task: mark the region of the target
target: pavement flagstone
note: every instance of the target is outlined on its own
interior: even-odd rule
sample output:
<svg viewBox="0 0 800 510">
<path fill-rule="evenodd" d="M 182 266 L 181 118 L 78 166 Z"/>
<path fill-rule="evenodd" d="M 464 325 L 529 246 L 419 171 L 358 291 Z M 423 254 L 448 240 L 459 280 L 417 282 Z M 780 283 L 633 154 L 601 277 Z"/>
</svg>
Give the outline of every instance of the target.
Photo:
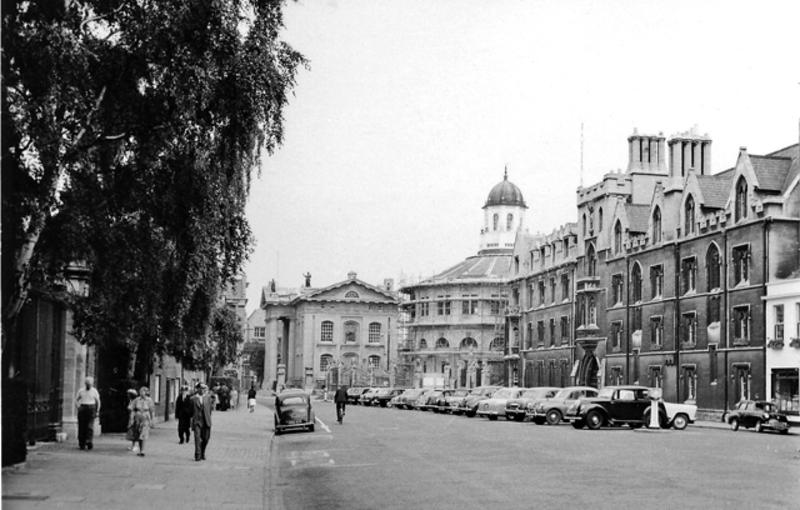
<svg viewBox="0 0 800 510">
<path fill-rule="evenodd" d="M 243 404 L 236 410 L 214 412 L 212 434 L 206 454 L 208 460 L 195 463 L 193 437 L 189 444 L 178 444 L 177 421 L 156 423 L 145 446 L 146 457 L 139 457 L 127 450 L 128 443 L 122 434 L 105 434 L 95 438 L 93 451 L 80 451 L 74 438 L 62 443 L 40 443 L 28 453 L 27 461 L 19 466 L 3 468 L 2 481 L 2 509 L 36 509 L 127 510 L 163 508 L 178 509 L 266 509 L 266 484 L 268 480 L 269 441 L 272 436 L 272 412 L 265 404 L 270 397 L 259 396 L 259 405 L 254 413 L 249 413 Z"/>
</svg>

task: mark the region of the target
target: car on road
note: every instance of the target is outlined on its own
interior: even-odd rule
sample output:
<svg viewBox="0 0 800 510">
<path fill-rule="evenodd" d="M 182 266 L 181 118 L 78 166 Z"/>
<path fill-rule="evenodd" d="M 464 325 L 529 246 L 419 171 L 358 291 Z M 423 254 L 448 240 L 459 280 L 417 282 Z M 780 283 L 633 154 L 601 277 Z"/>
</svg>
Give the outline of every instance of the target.
<svg viewBox="0 0 800 510">
<path fill-rule="evenodd" d="M 774 430 L 787 435 L 790 426 L 786 415 L 778 410 L 774 403 L 768 401 L 752 400 L 742 400 L 736 404 L 733 410 L 725 414 L 723 418 L 733 431 L 737 431 L 739 427 L 754 428 L 757 432 L 761 432 L 766 429 Z"/>
<path fill-rule="evenodd" d="M 502 388 L 497 390 L 491 397 L 480 402 L 478 406 L 477 415 L 484 416 L 493 421 L 502 416 L 506 417 L 506 405 L 509 400 L 514 399 L 518 399 L 525 389 L 516 387 L 510 388 Z"/>
<path fill-rule="evenodd" d="M 508 400 L 506 404 L 505 415 L 508 420 L 524 421 L 528 408 L 540 401 L 548 399 L 555 395 L 560 388 L 555 387 L 537 387 L 533 388 L 525 388 L 518 398 Z"/>
<path fill-rule="evenodd" d="M 315 416 L 312 408 L 310 395 L 302 390 L 296 390 L 286 390 L 277 394 L 275 398 L 274 423 L 274 431 L 275 435 L 279 435 L 288 430 L 305 430 L 313 432 L 315 428 Z"/>
<path fill-rule="evenodd" d="M 473 417 L 477 415 L 478 406 L 480 402 L 489 398 L 501 387 L 497 386 L 482 386 L 474 388 L 470 391 L 470 395 L 465 398 L 463 402 L 459 407 L 458 410 L 468 417 Z"/>
<path fill-rule="evenodd" d="M 534 423 L 555 425 L 561 422 L 568 408 L 578 400 L 582 398 L 592 398 L 597 396 L 598 392 L 596 388 L 585 386 L 572 386 L 560 389 L 552 398 L 536 401 L 526 409 L 526 414 Z"/>
<path fill-rule="evenodd" d="M 469 390 L 465 389 L 455 389 L 453 390 L 447 390 L 442 397 L 440 397 L 437 404 L 438 412 L 445 413 L 460 414 L 459 407 L 463 401 L 469 394 Z"/>
<path fill-rule="evenodd" d="M 399 395 L 403 392 L 403 389 L 397 388 L 379 388 L 373 395 L 371 400 L 370 405 L 374 406 L 387 407 L 388 403 L 395 397 Z"/>
<path fill-rule="evenodd" d="M 640 386 L 608 386 L 599 391 L 597 397 L 580 399 L 574 403 L 567 409 L 564 419 L 572 423 L 575 428 L 587 427 L 593 430 L 606 426 L 614 426 L 627 425 L 634 429 L 649 425 L 652 402 L 656 400 L 659 411 L 659 423 L 662 428 L 673 427 L 679 430 L 686 428 L 687 424 L 693 422 L 698 407 L 692 404 L 667 403 L 662 400 L 660 389 Z"/>
<path fill-rule="evenodd" d="M 358 403 L 365 406 L 371 406 L 373 398 L 376 394 L 379 388 L 373 388 L 369 388 L 361 394 L 359 398 Z"/>
<path fill-rule="evenodd" d="M 347 392 L 347 404 L 358 404 L 360 398 L 362 394 L 371 388 L 357 387 L 352 387 L 347 389 L 346 394 Z"/>
</svg>

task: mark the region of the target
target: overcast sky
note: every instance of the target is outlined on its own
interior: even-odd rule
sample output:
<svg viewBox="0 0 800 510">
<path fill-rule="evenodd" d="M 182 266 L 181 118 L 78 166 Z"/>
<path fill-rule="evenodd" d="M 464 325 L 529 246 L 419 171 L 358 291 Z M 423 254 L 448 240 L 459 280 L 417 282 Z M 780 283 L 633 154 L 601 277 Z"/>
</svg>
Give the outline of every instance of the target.
<svg viewBox="0 0 800 510">
<path fill-rule="evenodd" d="M 249 311 L 257 307 L 261 288 L 273 277 L 283 287 L 299 286 L 307 270 L 315 287 L 342 281 L 351 269 L 363 280 L 376 284 L 387 278 L 430 276 L 476 253 L 485 197 L 508 165 L 509 179 L 521 188 L 528 206 L 528 230 L 548 232 L 564 222 L 576 221 L 575 192 L 581 177 L 581 122 L 584 126 L 584 184 L 596 183 L 604 173 L 627 166 L 627 138 L 636 126 L 639 132 L 673 134 L 694 127 L 711 136 L 713 173 L 733 166 L 740 145 L 759 155 L 797 142 L 800 113 L 799 2 L 591 1 L 398 1 L 304 0 L 285 6 L 285 39 L 310 60 L 310 69 L 300 71 L 294 97 L 285 112 L 285 143 L 263 163 L 260 176 L 253 179 L 248 214 L 257 244 L 247 268 Z"/>
</svg>

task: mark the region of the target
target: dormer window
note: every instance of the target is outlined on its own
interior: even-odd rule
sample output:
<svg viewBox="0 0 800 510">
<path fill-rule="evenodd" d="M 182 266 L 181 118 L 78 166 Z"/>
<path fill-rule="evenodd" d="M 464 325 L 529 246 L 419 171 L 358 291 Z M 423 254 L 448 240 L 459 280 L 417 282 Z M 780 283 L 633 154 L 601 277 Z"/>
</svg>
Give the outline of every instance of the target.
<svg viewBox="0 0 800 510">
<path fill-rule="evenodd" d="M 734 213 L 735 221 L 737 222 L 747 217 L 747 194 L 748 188 L 747 183 L 744 177 L 740 176 L 736 186 L 735 195 L 735 208 Z"/>
</svg>

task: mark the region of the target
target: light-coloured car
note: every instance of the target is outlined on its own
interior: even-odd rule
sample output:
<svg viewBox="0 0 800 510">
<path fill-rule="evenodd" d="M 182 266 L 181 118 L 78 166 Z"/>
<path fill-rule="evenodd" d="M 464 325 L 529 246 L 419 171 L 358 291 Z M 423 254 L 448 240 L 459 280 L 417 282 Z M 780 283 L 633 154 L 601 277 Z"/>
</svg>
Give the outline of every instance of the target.
<svg viewBox="0 0 800 510">
<path fill-rule="evenodd" d="M 523 388 L 513 387 L 515 388 L 502 388 L 498 390 L 489 398 L 480 402 L 478 406 L 477 416 L 485 416 L 491 420 L 497 420 L 500 416 L 506 417 L 506 405 L 509 400 L 519 398 L 525 389 Z"/>
<path fill-rule="evenodd" d="M 465 416 L 470 417 L 476 416 L 478 408 L 480 402 L 491 397 L 500 387 L 496 386 L 482 386 L 471 389 L 470 393 L 458 406 L 457 411 L 463 412 Z"/>
<path fill-rule="evenodd" d="M 511 420 L 522 421 L 526 418 L 527 410 L 532 407 L 535 403 L 551 398 L 560 390 L 556 387 L 537 387 L 533 388 L 528 388 L 523 391 L 519 398 L 508 400 L 506 407 L 506 419 Z"/>
<path fill-rule="evenodd" d="M 578 400 L 582 398 L 592 398 L 597 396 L 598 392 L 596 388 L 585 386 L 571 386 L 559 390 L 552 398 L 535 402 L 527 410 L 527 416 L 531 418 L 534 423 L 541 424 L 547 423 L 551 425 L 555 425 L 561 423 L 568 408 Z"/>
</svg>

